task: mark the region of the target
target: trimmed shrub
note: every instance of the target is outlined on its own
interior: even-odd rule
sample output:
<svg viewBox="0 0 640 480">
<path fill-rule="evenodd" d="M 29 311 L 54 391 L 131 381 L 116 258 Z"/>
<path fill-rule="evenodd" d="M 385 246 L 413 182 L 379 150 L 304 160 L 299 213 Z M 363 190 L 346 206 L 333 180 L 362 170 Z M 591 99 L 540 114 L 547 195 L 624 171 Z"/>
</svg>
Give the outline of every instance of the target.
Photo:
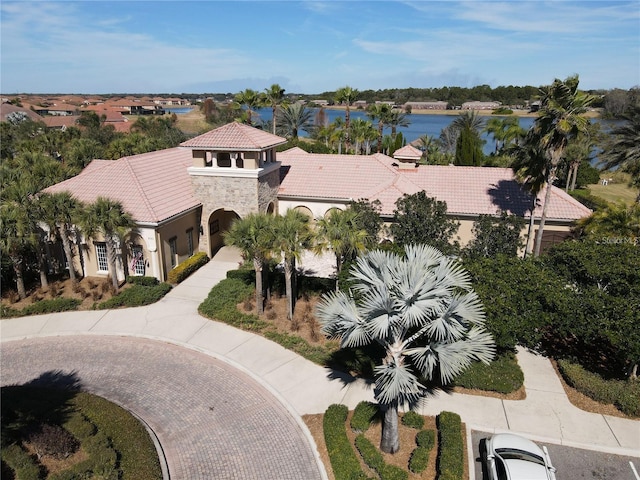
<svg viewBox="0 0 640 480">
<path fill-rule="evenodd" d="M 329 406 L 324 415 L 323 420 L 323 429 L 325 442 L 333 471 L 336 480 L 363 480 L 367 478 L 362 471 L 361 467 L 346 433 L 346 421 L 348 414 L 348 408 L 344 405 L 338 404 L 334 404 Z"/>
<path fill-rule="evenodd" d="M 567 384 L 595 401 L 606 404 L 612 404 L 624 414 L 635 417 L 640 417 L 640 382 L 617 380 L 606 380 L 594 373 L 589 372 L 579 365 L 565 360 L 558 360 L 557 364 L 560 372 Z"/>
<path fill-rule="evenodd" d="M 352 430 L 359 433 L 367 431 L 374 419 L 378 413 L 378 406 L 374 403 L 366 401 L 361 401 L 356 406 L 350 422 L 350 426 Z"/>
<path fill-rule="evenodd" d="M 408 473 L 396 466 L 386 464 L 382 455 L 378 449 L 362 434 L 359 434 L 355 440 L 355 444 L 365 464 L 377 472 L 381 480 L 408 480 Z"/>
<path fill-rule="evenodd" d="M 439 441 L 439 446 L 437 466 L 438 480 L 458 480 L 462 478 L 464 470 L 464 445 L 462 433 L 461 419 L 459 415 L 451 412 L 441 412 L 437 417 Z"/>
<path fill-rule="evenodd" d="M 42 300 L 26 307 L 20 311 L 20 316 L 30 315 L 34 315 L 50 313 L 68 311 L 76 310 L 81 303 L 82 300 L 70 298 L 56 298 L 51 300 Z"/>
<path fill-rule="evenodd" d="M 205 252 L 198 252 L 172 269 L 168 274 L 168 283 L 178 284 L 189 276 L 194 272 L 209 262 L 209 258 Z"/>
<path fill-rule="evenodd" d="M 17 479 L 36 479 L 41 478 L 41 469 L 34 461 L 32 457 L 24 450 L 17 445 L 14 444 L 2 449 L 2 461 L 14 471 Z"/>
<path fill-rule="evenodd" d="M 517 362 L 515 355 L 510 351 L 499 356 L 487 366 L 481 362 L 475 362 L 454 380 L 454 385 L 470 389 L 477 389 L 487 391 L 492 391 L 505 394 L 517 391 L 522 387 L 524 380 L 524 375 Z"/>
<path fill-rule="evenodd" d="M 110 299 L 95 306 L 96 309 L 108 309 L 120 307 L 133 307 L 146 305 L 157 302 L 167 294 L 173 287 L 166 283 L 160 283 L 155 286 L 144 286 L 135 284 L 128 288 L 123 290 Z"/>
<path fill-rule="evenodd" d="M 416 412 L 412 411 L 408 411 L 403 415 L 401 420 L 402 424 L 408 427 L 413 428 L 419 430 L 423 428 L 424 424 L 424 418 Z"/>
<path fill-rule="evenodd" d="M 159 282 L 158 278 L 147 276 L 129 276 L 126 278 L 126 282 L 132 284 L 144 286 L 156 286 Z"/>
<path fill-rule="evenodd" d="M 431 450 L 435 443 L 435 432 L 432 430 L 421 430 L 416 436 L 416 443 L 418 446 L 412 453 L 409 463 L 409 470 L 414 473 L 422 473 L 427 467 Z"/>
<path fill-rule="evenodd" d="M 207 318 L 219 320 L 236 327 L 251 331 L 260 331 L 269 325 L 261 320 L 256 315 L 243 313 L 238 310 L 237 304 L 242 302 L 253 294 L 254 290 L 252 286 L 246 284 L 241 280 L 228 278 L 221 281 L 212 288 L 208 296 L 198 308 L 199 313 Z"/>
<path fill-rule="evenodd" d="M 255 270 L 244 267 L 235 270 L 231 270 L 227 272 L 226 277 L 229 279 L 236 279 L 240 280 L 247 285 L 255 285 Z"/>
<path fill-rule="evenodd" d="M 27 435 L 28 440 L 33 446 L 38 456 L 49 456 L 59 460 L 66 458 L 78 450 L 80 444 L 76 438 L 68 431 L 59 425 L 41 424 Z"/>
</svg>

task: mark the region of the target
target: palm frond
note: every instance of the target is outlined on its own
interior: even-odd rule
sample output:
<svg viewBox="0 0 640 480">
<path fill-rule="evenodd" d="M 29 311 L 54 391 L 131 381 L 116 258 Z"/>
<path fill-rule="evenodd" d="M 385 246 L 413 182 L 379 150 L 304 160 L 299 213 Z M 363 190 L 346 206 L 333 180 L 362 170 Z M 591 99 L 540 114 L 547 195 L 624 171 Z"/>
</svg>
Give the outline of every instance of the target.
<svg viewBox="0 0 640 480">
<path fill-rule="evenodd" d="M 316 308 L 316 314 L 318 319 L 322 326 L 322 332 L 330 338 L 340 339 L 341 347 L 357 347 L 365 345 L 371 342 L 371 338 L 366 328 L 367 324 L 361 317 L 355 303 L 352 299 L 342 292 L 332 292 L 322 297 Z"/>
<path fill-rule="evenodd" d="M 417 401 L 424 393 L 424 386 L 420 384 L 418 377 L 412 373 L 410 369 L 403 365 L 399 365 L 394 362 L 389 362 L 388 364 L 377 366 L 374 370 L 376 377 L 376 399 L 383 404 L 389 404 L 398 401 L 402 403 L 406 402 L 411 403 Z"/>
<path fill-rule="evenodd" d="M 449 383 L 475 360 L 481 361 L 485 363 L 489 363 L 495 355 L 495 345 L 490 334 L 476 327 L 473 327 L 468 333 L 467 338 L 451 343 L 442 343 L 434 346 L 438 356 L 441 381 L 445 384 Z"/>
</svg>

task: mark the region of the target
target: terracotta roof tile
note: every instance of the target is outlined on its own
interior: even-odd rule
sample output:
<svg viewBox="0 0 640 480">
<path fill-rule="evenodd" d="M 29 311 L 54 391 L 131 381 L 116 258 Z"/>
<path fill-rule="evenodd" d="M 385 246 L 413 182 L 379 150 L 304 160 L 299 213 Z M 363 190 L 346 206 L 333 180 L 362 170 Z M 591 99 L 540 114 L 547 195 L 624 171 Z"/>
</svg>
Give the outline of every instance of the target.
<svg viewBox="0 0 640 480">
<path fill-rule="evenodd" d="M 182 147 L 213 149 L 246 150 L 260 150 L 272 147 L 286 143 L 286 139 L 241 123 L 233 122 L 186 141 L 181 144 Z"/>
<path fill-rule="evenodd" d="M 79 200 L 89 203 L 101 195 L 120 201 L 137 222 L 157 223 L 197 206 L 201 203 L 194 197 L 190 178 L 186 169 L 192 164 L 191 152 L 180 148 L 170 149 L 122 158 L 114 161 L 94 160 L 77 176 L 45 189 L 50 192 L 69 191 Z"/>
</svg>

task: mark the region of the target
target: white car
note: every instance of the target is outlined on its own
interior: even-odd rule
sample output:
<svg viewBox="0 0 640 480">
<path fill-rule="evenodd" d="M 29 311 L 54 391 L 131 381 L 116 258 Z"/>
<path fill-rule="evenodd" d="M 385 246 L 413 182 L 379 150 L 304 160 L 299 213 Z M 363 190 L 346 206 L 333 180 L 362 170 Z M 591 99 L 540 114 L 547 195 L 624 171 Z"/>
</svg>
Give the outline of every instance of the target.
<svg viewBox="0 0 640 480">
<path fill-rule="evenodd" d="M 485 457 L 487 473 L 490 480 L 555 480 L 555 469 L 552 465 L 546 446 L 541 448 L 532 441 L 513 434 L 498 434 L 486 439 L 486 452 Z"/>
</svg>

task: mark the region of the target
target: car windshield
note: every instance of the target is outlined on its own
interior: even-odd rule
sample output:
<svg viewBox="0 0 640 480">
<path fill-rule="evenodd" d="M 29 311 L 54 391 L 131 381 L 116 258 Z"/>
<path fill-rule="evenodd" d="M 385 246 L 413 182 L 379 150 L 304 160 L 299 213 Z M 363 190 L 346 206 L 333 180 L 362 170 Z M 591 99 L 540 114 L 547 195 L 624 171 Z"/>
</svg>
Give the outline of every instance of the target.
<svg viewBox="0 0 640 480">
<path fill-rule="evenodd" d="M 528 461 L 539 464 L 544 466 L 545 463 L 543 458 L 530 452 L 525 451 L 516 449 L 500 448 L 502 449 L 496 449 L 496 453 L 505 460 L 515 459 Z"/>
</svg>

